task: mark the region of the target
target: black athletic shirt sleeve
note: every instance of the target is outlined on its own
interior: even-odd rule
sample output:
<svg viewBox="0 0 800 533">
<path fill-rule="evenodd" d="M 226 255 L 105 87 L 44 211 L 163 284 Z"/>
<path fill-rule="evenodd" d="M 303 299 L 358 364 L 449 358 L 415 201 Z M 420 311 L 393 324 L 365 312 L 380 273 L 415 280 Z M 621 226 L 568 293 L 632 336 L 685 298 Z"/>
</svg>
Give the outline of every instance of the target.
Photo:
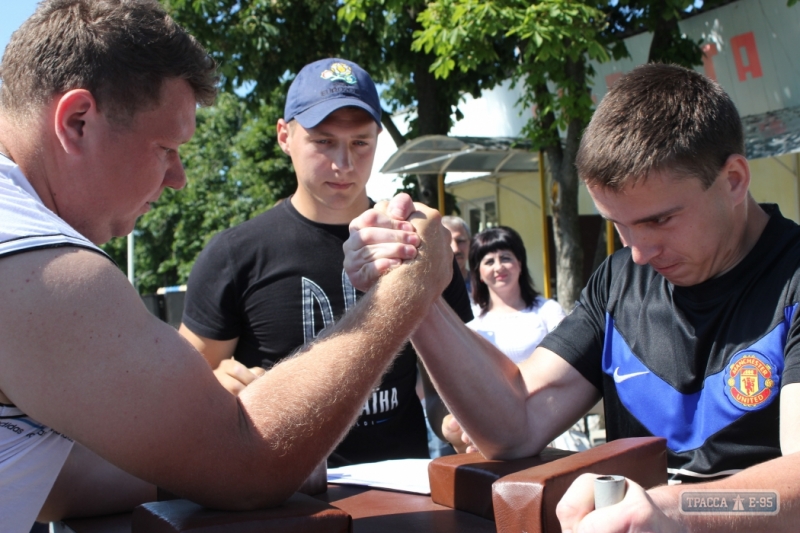
<svg viewBox="0 0 800 533">
<path fill-rule="evenodd" d="M 612 270 L 629 256 L 628 249 L 623 249 L 605 260 L 591 276 L 572 312 L 551 332 L 543 340 L 539 345 L 557 354 L 569 363 L 600 391 L 603 391 L 601 361 L 605 330 L 605 323 Z"/>
<path fill-rule="evenodd" d="M 231 256 L 226 237 L 226 230 L 212 238 L 199 256 L 192 269 L 187 285 L 184 310 L 182 321 L 191 331 L 199 336 L 215 340 L 229 340 L 239 337 L 241 333 L 239 292 L 237 285 L 236 273 L 232 269 Z"/>
<path fill-rule="evenodd" d="M 800 294 L 795 294 L 791 295 L 785 302 L 786 306 L 799 306 L 793 316 L 789 327 L 784 354 L 784 360 L 785 366 L 781 383 L 781 387 L 794 383 L 800 382 Z M 792 287 L 800 288 L 800 266 L 795 274 Z"/>
<path fill-rule="evenodd" d="M 795 313 L 789 329 L 785 351 L 785 366 L 781 384 L 782 387 L 789 384 L 800 382 L 800 311 Z"/>
</svg>

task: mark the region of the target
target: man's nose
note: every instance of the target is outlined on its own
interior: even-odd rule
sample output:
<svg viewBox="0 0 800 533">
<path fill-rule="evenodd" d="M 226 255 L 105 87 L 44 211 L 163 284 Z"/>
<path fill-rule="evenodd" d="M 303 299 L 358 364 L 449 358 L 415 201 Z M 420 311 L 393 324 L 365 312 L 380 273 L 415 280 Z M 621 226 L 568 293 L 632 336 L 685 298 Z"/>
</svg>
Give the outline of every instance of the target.
<svg viewBox="0 0 800 533">
<path fill-rule="evenodd" d="M 174 162 L 168 168 L 164 178 L 164 186 L 177 190 L 184 188 L 187 182 L 185 170 L 179 157 L 176 157 Z"/>
<path fill-rule="evenodd" d="M 458 244 L 454 239 L 452 239 L 450 245 L 451 245 L 451 249 L 454 254 L 454 255 L 459 253 L 459 249 Z"/>
<path fill-rule="evenodd" d="M 352 161 L 352 155 L 350 150 L 348 146 L 344 146 L 336 150 L 333 161 L 333 165 L 336 170 L 343 171 L 347 171 L 351 170 L 353 166 Z"/>
<path fill-rule="evenodd" d="M 635 263 L 639 265 L 646 265 L 654 258 L 660 254 L 660 247 L 657 242 L 643 238 L 632 238 L 629 236 L 625 240 L 627 245 L 631 250 L 632 258 Z"/>
<path fill-rule="evenodd" d="M 654 258 L 661 253 L 661 245 L 645 231 L 640 229 L 633 229 L 614 224 L 623 246 L 631 249 L 632 258 L 636 264 L 641 265 L 647 264 Z"/>
</svg>

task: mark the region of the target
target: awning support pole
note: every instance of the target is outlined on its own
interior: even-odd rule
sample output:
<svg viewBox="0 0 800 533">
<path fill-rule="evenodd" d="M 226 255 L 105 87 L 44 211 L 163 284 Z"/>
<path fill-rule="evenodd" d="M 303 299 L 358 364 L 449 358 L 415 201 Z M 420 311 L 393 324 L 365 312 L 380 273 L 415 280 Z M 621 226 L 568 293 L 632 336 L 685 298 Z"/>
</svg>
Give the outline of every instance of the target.
<svg viewBox="0 0 800 533">
<path fill-rule="evenodd" d="M 613 254 L 615 250 L 614 241 L 614 235 L 615 229 L 612 221 L 606 219 L 606 245 L 607 257 Z"/>
<path fill-rule="evenodd" d="M 445 211 L 445 192 L 444 173 L 438 173 L 438 208 L 441 215 L 444 216 L 448 214 Z"/>
<path fill-rule="evenodd" d="M 542 253 L 544 278 L 543 291 L 545 299 L 551 298 L 552 291 L 551 288 L 551 280 L 548 231 L 547 218 L 547 208 L 548 204 L 547 200 L 544 161 L 544 154 L 540 149 L 538 157 L 539 177 L 540 183 L 542 230 L 543 254 Z"/>
</svg>

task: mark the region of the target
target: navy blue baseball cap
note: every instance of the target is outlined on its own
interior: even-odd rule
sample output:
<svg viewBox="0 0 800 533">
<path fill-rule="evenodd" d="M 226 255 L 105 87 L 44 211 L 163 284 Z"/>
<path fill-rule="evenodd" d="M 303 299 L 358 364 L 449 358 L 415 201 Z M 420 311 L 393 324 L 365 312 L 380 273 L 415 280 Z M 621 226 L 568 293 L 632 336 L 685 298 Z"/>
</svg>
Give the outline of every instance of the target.
<svg viewBox="0 0 800 533">
<path fill-rule="evenodd" d="M 355 63 L 344 59 L 328 58 L 311 63 L 302 68 L 292 83 L 288 91 L 284 114 L 284 121 L 288 122 L 294 119 L 305 128 L 313 128 L 323 121 L 330 114 L 340 108 L 350 106 L 365 109 L 381 128 L 381 106 L 376 87 L 368 73 Z"/>
</svg>

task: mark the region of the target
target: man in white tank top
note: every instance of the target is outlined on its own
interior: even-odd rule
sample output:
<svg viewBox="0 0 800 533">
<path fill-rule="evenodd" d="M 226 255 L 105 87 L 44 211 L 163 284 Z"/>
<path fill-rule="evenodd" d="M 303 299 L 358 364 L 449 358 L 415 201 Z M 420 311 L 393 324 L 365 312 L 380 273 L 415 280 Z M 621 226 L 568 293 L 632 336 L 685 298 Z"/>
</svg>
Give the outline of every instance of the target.
<svg viewBox="0 0 800 533">
<path fill-rule="evenodd" d="M 210 105 L 216 92 L 215 64 L 201 47 L 170 19 L 156 0 L 46 0 L 12 37 L 0 65 L 0 339 L 0 530 L 27 533 L 37 516 L 42 520 L 116 513 L 156 498 L 156 485 L 213 508 L 245 509 L 279 504 L 292 494 L 352 425 L 372 388 L 421 318 L 413 309 L 430 305 L 452 277 L 446 233 L 428 221 L 438 216 L 432 211 L 412 224 L 429 245 L 425 252 L 391 274 L 325 336 L 248 386 L 237 398 L 222 388 L 202 356 L 174 330 L 149 313 L 122 273 L 97 246 L 116 236 L 128 234 L 165 188 L 181 189 L 186 180 L 177 149 L 194 135 L 196 104 Z"/>
</svg>

